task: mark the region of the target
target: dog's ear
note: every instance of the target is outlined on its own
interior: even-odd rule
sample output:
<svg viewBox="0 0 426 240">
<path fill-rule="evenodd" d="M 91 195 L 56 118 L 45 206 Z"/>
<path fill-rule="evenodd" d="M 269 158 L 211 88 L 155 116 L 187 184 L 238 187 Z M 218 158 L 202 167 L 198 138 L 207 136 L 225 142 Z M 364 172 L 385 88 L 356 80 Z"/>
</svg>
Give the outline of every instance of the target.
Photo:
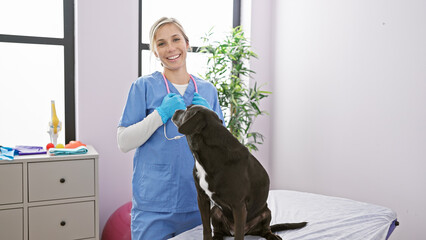
<svg viewBox="0 0 426 240">
<path fill-rule="evenodd" d="M 204 120 L 203 122 L 203 113 L 199 111 L 197 111 L 189 118 L 184 121 L 178 129 L 178 132 L 183 134 L 188 135 L 200 132 L 204 127 L 206 124 Z"/>
<path fill-rule="evenodd" d="M 223 123 L 222 119 L 220 119 L 216 112 L 212 111 L 210 111 L 210 113 L 213 117 L 213 119 L 214 119 L 218 122 L 220 122 L 220 124 L 224 124 Z"/>
</svg>

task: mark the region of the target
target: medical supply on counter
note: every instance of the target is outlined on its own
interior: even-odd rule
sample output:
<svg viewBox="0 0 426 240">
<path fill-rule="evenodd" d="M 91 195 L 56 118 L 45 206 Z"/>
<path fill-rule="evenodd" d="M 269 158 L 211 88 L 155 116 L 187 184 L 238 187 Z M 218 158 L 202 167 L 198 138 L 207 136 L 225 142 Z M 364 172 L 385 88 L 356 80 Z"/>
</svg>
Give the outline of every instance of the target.
<svg viewBox="0 0 426 240">
<path fill-rule="evenodd" d="M 69 143 L 65 145 L 65 148 L 76 148 L 80 146 L 86 146 L 86 144 L 81 143 L 83 142 L 77 141 L 70 141 Z"/>
<path fill-rule="evenodd" d="M 43 147 L 39 146 L 32 146 L 18 145 L 14 148 L 18 151 L 19 155 L 28 155 L 41 154 L 45 154 L 46 152 L 46 151 Z"/>
<path fill-rule="evenodd" d="M 46 150 L 50 150 L 48 149 L 53 148 L 55 147 L 53 143 L 48 143 L 46 146 Z"/>
<path fill-rule="evenodd" d="M 53 100 L 51 100 L 51 120 L 49 123 L 49 129 L 47 132 L 49 133 L 51 144 L 52 142 L 55 147 L 57 143 L 58 134 L 60 130 L 61 132 L 62 126 L 62 122 L 60 121 L 59 120 L 56 113 L 55 101 Z"/>
<path fill-rule="evenodd" d="M 0 160 L 8 160 L 10 161 L 14 159 L 14 156 L 18 155 L 18 151 L 16 149 L 8 147 L 0 147 Z"/>
<path fill-rule="evenodd" d="M 87 147 L 83 146 L 80 146 L 76 148 L 50 148 L 48 151 L 49 155 L 57 156 L 58 155 L 69 155 L 82 154 L 86 154 L 88 151 Z"/>
</svg>

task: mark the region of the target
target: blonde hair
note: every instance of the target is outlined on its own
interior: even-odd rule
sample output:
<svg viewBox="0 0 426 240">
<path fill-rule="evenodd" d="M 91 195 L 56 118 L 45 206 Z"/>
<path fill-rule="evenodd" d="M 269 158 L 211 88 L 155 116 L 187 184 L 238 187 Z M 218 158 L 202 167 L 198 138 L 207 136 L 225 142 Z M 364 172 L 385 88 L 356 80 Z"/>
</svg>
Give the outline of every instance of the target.
<svg viewBox="0 0 426 240">
<path fill-rule="evenodd" d="M 174 18 L 163 17 L 159 19 L 152 25 L 149 35 L 150 41 L 150 49 L 153 53 L 154 52 L 156 48 L 155 42 L 155 36 L 159 28 L 167 24 L 175 24 L 175 26 L 177 26 L 181 32 L 186 42 L 189 44 L 189 39 L 185 32 L 184 28 L 182 26 L 178 20 Z"/>
</svg>

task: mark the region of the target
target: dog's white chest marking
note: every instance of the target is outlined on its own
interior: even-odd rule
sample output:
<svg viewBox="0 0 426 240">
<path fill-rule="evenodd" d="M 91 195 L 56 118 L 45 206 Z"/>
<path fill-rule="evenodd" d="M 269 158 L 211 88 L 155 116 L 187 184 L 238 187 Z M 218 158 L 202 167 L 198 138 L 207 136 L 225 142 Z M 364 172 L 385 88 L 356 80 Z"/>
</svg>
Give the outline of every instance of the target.
<svg viewBox="0 0 426 240">
<path fill-rule="evenodd" d="M 208 184 L 206 180 L 206 175 L 207 175 L 204 169 L 198 162 L 199 161 L 195 161 L 195 166 L 197 171 L 196 173 L 199 180 L 199 184 L 200 186 L 209 197 L 211 201 L 212 199 L 213 192 L 211 192 L 208 188 Z"/>
<path fill-rule="evenodd" d="M 195 161 L 195 163 L 196 173 L 199 180 L 199 184 L 200 186 L 208 196 L 211 202 L 211 206 L 209 207 L 213 208 L 213 206 L 216 206 L 222 209 L 220 205 L 216 204 L 216 203 L 212 198 L 213 194 L 214 193 L 210 191 L 208 187 L 208 183 L 206 180 L 207 173 L 206 172 L 202 166 L 197 162 L 199 161 Z M 195 159 L 195 156 L 194 157 Z"/>
</svg>

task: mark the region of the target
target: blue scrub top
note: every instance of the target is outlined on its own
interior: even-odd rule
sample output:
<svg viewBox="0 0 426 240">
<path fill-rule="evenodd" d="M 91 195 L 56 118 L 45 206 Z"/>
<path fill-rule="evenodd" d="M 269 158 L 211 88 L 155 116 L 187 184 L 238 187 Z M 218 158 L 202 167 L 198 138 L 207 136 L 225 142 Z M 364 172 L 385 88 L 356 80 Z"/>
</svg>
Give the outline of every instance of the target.
<svg viewBox="0 0 426 240">
<path fill-rule="evenodd" d="M 193 178 L 192 172 L 194 165 L 194 159 L 185 137 L 175 140 L 167 140 L 164 135 L 164 126 L 160 126 L 144 144 L 137 148 L 133 161 L 133 176 L 132 180 L 133 200 L 133 208 L 145 211 L 164 212 L 189 212 L 198 210 L 196 190 Z M 161 72 L 154 72 L 153 74 L 141 77 L 132 84 L 119 126 L 127 127 L 141 121 L 158 107 L 159 107 L 163 99 L 168 94 Z M 199 94 L 206 99 L 212 108 L 223 121 L 223 115 L 218 100 L 217 91 L 215 87 L 210 83 L 194 76 L 198 89 Z M 187 106 L 191 105 L 195 90 L 194 82 L 190 80 L 186 91 L 183 96 L 184 101 Z M 170 137 L 181 135 L 174 124 L 169 119 L 166 124 L 167 136 Z M 176 88 L 169 82 L 170 92 L 180 94 Z"/>
</svg>

